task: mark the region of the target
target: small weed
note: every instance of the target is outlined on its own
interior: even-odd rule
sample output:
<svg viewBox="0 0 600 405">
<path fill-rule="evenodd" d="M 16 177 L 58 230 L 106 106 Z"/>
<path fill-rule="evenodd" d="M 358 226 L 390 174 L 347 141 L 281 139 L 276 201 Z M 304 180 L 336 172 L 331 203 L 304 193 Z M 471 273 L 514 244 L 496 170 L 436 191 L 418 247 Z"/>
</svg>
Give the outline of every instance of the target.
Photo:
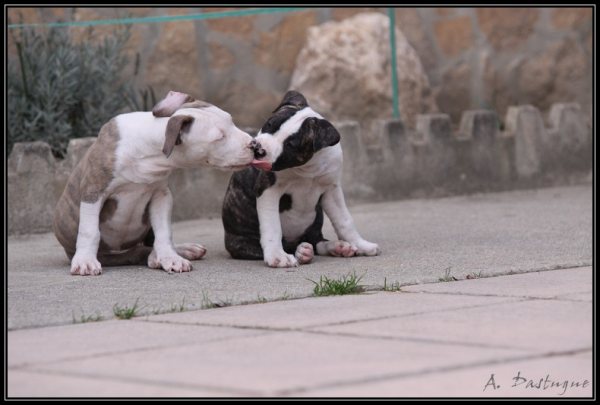
<svg viewBox="0 0 600 405">
<path fill-rule="evenodd" d="M 257 302 L 260 303 L 264 303 L 268 302 L 267 298 L 264 297 L 259 294 L 257 296 Z"/>
<path fill-rule="evenodd" d="M 138 302 L 139 298 L 137 298 L 132 308 L 126 305 L 127 306 L 121 307 L 117 304 L 116 303 L 113 307 L 113 312 L 115 316 L 119 319 L 129 319 L 135 316 L 136 316 L 138 310 L 139 310 L 138 306 Z"/>
<path fill-rule="evenodd" d="M 182 299 L 182 302 L 179 304 L 173 304 L 171 307 L 171 311 L 169 312 L 183 312 L 185 309 L 185 295 Z"/>
<path fill-rule="evenodd" d="M 387 278 L 384 278 L 384 282 L 383 291 L 393 292 L 397 292 L 401 291 L 400 287 L 400 283 L 397 281 L 396 281 L 389 285 L 387 283 Z"/>
<path fill-rule="evenodd" d="M 337 279 L 331 279 L 325 276 L 321 276 L 319 282 L 307 279 L 316 285 L 312 293 L 316 296 L 341 295 L 359 293 L 364 291 L 364 286 L 358 284 L 364 275 L 359 277 L 354 273 L 351 274 L 344 275 Z"/>
<path fill-rule="evenodd" d="M 216 306 L 215 305 L 211 299 L 209 297 L 207 292 L 204 291 L 202 292 L 203 296 L 201 304 L 201 309 L 208 309 L 213 308 Z"/>
<path fill-rule="evenodd" d="M 482 277 L 482 271 L 477 272 L 479 273 L 473 272 L 471 273 L 466 276 L 466 279 L 477 279 Z"/>
<path fill-rule="evenodd" d="M 207 292 L 205 291 L 202 292 L 203 296 L 201 304 L 201 309 L 203 309 L 220 308 L 230 306 L 232 305 L 232 299 L 227 298 L 224 300 L 220 300 L 219 302 L 215 302 L 210 299 Z"/>
<path fill-rule="evenodd" d="M 104 318 L 98 312 L 94 315 L 86 315 L 82 313 L 81 318 L 80 316 L 79 321 L 75 316 L 74 311 L 73 314 L 73 323 L 75 324 L 80 323 L 97 322 L 102 320 Z"/>
<path fill-rule="evenodd" d="M 444 276 L 439 278 L 439 281 L 442 282 L 457 281 L 457 278 L 456 278 L 450 274 L 450 271 L 451 267 L 449 267 L 445 269 L 445 271 Z"/>
</svg>

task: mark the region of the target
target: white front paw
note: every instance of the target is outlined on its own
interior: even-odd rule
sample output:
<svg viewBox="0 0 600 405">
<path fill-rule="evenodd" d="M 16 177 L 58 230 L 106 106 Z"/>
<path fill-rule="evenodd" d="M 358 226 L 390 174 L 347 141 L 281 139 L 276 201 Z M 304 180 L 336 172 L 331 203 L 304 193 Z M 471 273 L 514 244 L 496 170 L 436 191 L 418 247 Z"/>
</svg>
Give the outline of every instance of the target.
<svg viewBox="0 0 600 405">
<path fill-rule="evenodd" d="M 337 257 L 351 257 L 359 254 L 358 251 L 358 247 L 346 241 L 338 240 L 339 241 L 328 242 L 328 251 L 330 255 Z"/>
<path fill-rule="evenodd" d="M 102 272 L 101 264 L 94 255 L 86 254 L 78 254 L 76 253 L 71 262 L 71 269 L 70 271 L 71 275 L 100 275 Z"/>
<path fill-rule="evenodd" d="M 314 250 L 312 244 L 306 242 L 302 242 L 304 243 L 299 244 L 296 250 L 295 255 L 296 259 L 297 259 L 299 264 L 307 264 L 313 259 L 314 255 Z"/>
<path fill-rule="evenodd" d="M 186 259 L 176 254 L 172 254 L 158 257 L 154 250 L 153 250 L 148 258 L 148 267 L 157 269 L 161 268 L 169 273 L 174 272 L 178 273 L 187 272 L 191 271 L 193 267 L 191 263 Z"/>
<path fill-rule="evenodd" d="M 371 256 L 375 256 L 380 254 L 381 250 L 377 244 L 369 242 L 365 240 L 363 240 L 356 244 L 358 250 L 356 251 L 356 255 Z"/>
<path fill-rule="evenodd" d="M 266 254 L 264 256 L 264 260 L 266 264 L 270 267 L 284 268 L 293 267 L 298 267 L 298 261 L 293 255 L 289 254 L 282 250 L 274 253 Z"/>
</svg>

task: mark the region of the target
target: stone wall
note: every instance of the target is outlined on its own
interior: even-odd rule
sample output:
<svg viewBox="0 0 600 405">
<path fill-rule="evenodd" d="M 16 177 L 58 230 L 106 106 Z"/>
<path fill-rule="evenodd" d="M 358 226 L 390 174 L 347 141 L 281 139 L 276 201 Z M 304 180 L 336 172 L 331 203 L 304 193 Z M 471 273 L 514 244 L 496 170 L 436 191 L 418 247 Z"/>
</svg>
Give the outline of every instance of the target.
<svg viewBox="0 0 600 405">
<path fill-rule="evenodd" d="M 588 115 L 575 103 L 553 104 L 544 121 L 539 110 L 531 105 L 509 106 L 502 129 L 499 116 L 492 110 L 472 110 L 463 112 L 458 131 L 453 129 L 450 116 L 446 114 L 418 115 L 415 129 L 408 128 L 401 120 L 381 120 L 364 131 L 374 131 L 368 137 L 380 139 L 376 144 L 364 145 L 361 125 L 356 122 L 340 122 L 335 124 L 342 136 L 341 142 L 344 153 L 343 185 L 345 194 L 350 203 L 412 197 L 434 196 L 580 182 L 590 179 L 592 167 L 592 133 Z M 64 188 L 70 172 L 95 138 L 71 139 L 65 160 L 56 160 L 45 142 L 16 143 L 8 160 L 7 211 L 9 235 L 51 231 L 53 210 Z M 173 220 L 219 216 L 230 173 L 205 168 L 174 172 L 169 180 L 174 197 Z"/>
<path fill-rule="evenodd" d="M 454 127 L 458 127 L 462 111 L 469 109 L 492 109 L 504 116 L 510 104 L 531 104 L 546 111 L 554 102 L 579 102 L 587 113 L 591 111 L 592 91 L 592 8 L 397 8 L 396 23 L 420 57 L 433 89 L 439 110 L 449 114 Z M 260 126 L 288 88 L 297 57 L 305 42 L 308 27 L 332 20 L 340 20 L 366 10 L 386 12 L 375 8 L 319 8 L 292 12 L 207 20 L 133 24 L 128 50 L 133 60 L 139 55 L 140 71 L 136 79 L 140 85 L 152 85 L 159 98 L 171 89 L 186 91 L 215 104 L 232 113 L 237 124 L 243 126 Z M 13 22 L 18 22 L 21 13 L 24 22 L 83 21 L 131 16 L 145 17 L 231 10 L 223 8 L 8 8 L 8 14 Z M 97 27 L 97 39 L 113 31 L 114 25 Z M 71 27 L 72 34 L 82 37 L 86 27 Z M 9 58 L 15 57 L 12 39 L 9 35 Z M 123 74 L 133 77 L 133 67 Z"/>
</svg>

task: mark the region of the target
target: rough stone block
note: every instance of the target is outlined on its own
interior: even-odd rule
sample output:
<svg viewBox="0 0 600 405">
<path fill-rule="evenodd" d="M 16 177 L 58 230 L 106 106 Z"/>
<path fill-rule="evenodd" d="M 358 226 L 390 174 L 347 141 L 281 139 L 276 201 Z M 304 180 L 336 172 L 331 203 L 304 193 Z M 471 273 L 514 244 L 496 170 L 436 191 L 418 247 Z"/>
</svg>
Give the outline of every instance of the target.
<svg viewBox="0 0 600 405">
<path fill-rule="evenodd" d="M 343 150 L 345 160 L 353 162 L 355 164 L 364 162 L 364 148 L 361 137 L 361 128 L 357 121 L 344 121 L 334 123 L 335 128 L 337 129 L 341 136 L 340 142 Z"/>
<path fill-rule="evenodd" d="M 8 160 L 8 168 L 18 174 L 36 172 L 34 173 L 46 173 L 54 168 L 56 163 L 50 147 L 46 142 L 36 141 L 37 142 L 15 143 Z"/>
<path fill-rule="evenodd" d="M 365 148 L 362 141 L 361 134 L 361 128 L 358 122 L 354 121 L 342 121 L 333 123 L 340 134 L 341 138 L 340 142 L 342 147 L 344 158 L 344 163 L 342 181 L 345 194 L 350 198 L 363 199 L 367 198 L 373 195 L 374 191 L 370 185 L 365 184 L 368 177 L 369 166 Z"/>
<path fill-rule="evenodd" d="M 416 127 L 417 131 L 422 134 L 423 138 L 426 142 L 448 144 L 451 140 L 451 121 L 449 115 L 445 114 L 424 114 L 418 115 Z"/>
<path fill-rule="evenodd" d="M 540 156 L 543 149 L 543 143 L 547 137 L 545 128 L 539 110 L 533 106 L 529 105 L 509 106 L 506 117 L 506 132 L 514 137 L 515 157 L 515 168 L 517 175 L 521 178 L 530 178 L 540 173 L 541 169 L 541 160 Z"/>
<path fill-rule="evenodd" d="M 469 140 L 471 145 L 470 152 L 470 156 L 471 166 L 475 174 L 481 179 L 496 181 L 503 180 L 508 180 L 510 173 L 509 157 L 505 155 L 499 136 L 499 121 L 495 112 L 487 110 L 471 110 L 463 113 L 460 125 L 460 130 L 461 136 Z"/>
<path fill-rule="evenodd" d="M 548 131 L 548 140 L 543 158 L 544 167 L 550 170 L 586 170 L 591 167 L 593 156 L 592 134 L 590 125 L 586 115 L 577 103 L 557 103 L 552 105 L 549 115 L 550 127 Z"/>
<path fill-rule="evenodd" d="M 20 234 L 46 231 L 51 229 L 53 211 L 56 203 L 56 199 L 53 192 L 53 185 L 56 163 L 49 144 L 38 141 L 30 143 L 16 143 L 8 160 L 7 208 L 8 234 Z"/>
<path fill-rule="evenodd" d="M 376 120 L 373 126 L 373 130 L 377 133 L 376 137 L 379 141 L 380 149 L 383 156 L 383 161 L 379 166 L 378 171 L 374 177 L 374 184 L 379 193 L 387 197 L 399 197 L 408 195 L 410 191 L 415 185 L 415 160 L 413 148 L 411 144 L 409 131 L 401 120 L 395 119 L 388 120 Z"/>
<path fill-rule="evenodd" d="M 415 148 L 416 154 L 416 170 L 421 181 L 425 184 L 442 184 L 454 175 L 453 171 L 455 159 L 455 155 L 452 146 L 452 130 L 450 117 L 446 114 L 427 114 L 417 116 L 417 122 L 416 126 L 417 134 L 416 141 L 412 144 L 418 146 Z"/>
</svg>

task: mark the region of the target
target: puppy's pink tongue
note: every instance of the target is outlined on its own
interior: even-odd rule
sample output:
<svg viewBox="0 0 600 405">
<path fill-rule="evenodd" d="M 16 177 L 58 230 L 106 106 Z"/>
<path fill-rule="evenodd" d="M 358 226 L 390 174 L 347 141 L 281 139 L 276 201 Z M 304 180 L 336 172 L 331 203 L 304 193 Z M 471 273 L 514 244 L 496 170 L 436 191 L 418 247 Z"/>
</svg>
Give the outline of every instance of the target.
<svg viewBox="0 0 600 405">
<path fill-rule="evenodd" d="M 272 169 L 272 165 L 270 162 L 258 160 L 254 159 L 251 164 L 252 166 L 266 171 L 270 171 Z"/>
</svg>

